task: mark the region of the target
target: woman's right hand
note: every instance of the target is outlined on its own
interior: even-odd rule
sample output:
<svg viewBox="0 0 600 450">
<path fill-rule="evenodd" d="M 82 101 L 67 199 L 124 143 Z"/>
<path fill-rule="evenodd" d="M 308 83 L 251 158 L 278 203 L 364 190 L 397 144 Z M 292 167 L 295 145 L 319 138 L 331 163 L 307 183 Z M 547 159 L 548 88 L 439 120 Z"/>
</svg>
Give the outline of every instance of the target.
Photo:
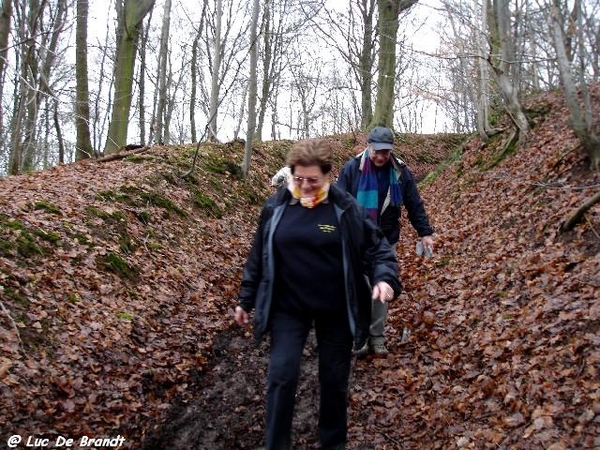
<svg viewBox="0 0 600 450">
<path fill-rule="evenodd" d="M 234 319 L 236 323 L 240 326 L 244 326 L 248 324 L 249 319 L 249 315 L 244 309 L 239 306 L 236 306 L 234 314 Z"/>
</svg>

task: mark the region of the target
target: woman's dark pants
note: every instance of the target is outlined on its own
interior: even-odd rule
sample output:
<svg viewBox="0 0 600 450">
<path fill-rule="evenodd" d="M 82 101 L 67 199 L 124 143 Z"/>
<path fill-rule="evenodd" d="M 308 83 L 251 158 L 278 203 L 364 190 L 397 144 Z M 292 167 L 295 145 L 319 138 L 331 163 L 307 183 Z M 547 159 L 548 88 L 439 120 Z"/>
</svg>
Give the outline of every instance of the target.
<svg viewBox="0 0 600 450">
<path fill-rule="evenodd" d="M 267 382 L 266 450 L 286 450 L 291 448 L 291 432 L 296 390 L 298 383 L 302 353 L 313 319 L 299 318 L 285 312 L 276 311 L 272 317 L 271 330 L 270 358 Z M 353 340 L 347 322 L 346 314 L 317 315 L 314 320 L 319 356 L 320 408 L 319 417 L 319 436 L 322 450 L 345 449 L 347 426 L 348 387 L 352 353 L 351 352 Z"/>
</svg>

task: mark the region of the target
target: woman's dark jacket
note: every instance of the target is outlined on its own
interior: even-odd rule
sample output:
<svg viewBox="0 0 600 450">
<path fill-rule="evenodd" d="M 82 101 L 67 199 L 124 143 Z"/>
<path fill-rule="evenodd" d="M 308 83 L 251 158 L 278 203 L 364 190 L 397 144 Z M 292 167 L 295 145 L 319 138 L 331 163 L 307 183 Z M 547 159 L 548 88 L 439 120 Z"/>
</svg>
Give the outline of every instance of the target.
<svg viewBox="0 0 600 450">
<path fill-rule="evenodd" d="M 402 201 L 407 211 L 409 220 L 419 236 L 425 236 L 432 235 L 434 231 L 430 224 L 425 210 L 423 201 L 418 191 L 417 185 L 413 175 L 405 163 L 397 158 L 392 154 L 390 160 L 400 182 Z M 342 167 L 336 185 L 356 198 L 361 174 L 361 161 L 364 151 L 350 160 Z M 379 224 L 390 245 L 399 242 L 400 232 L 400 217 L 402 204 L 398 205 L 389 205 L 380 213 Z"/>
<path fill-rule="evenodd" d="M 340 226 L 346 294 L 346 306 L 350 328 L 358 345 L 363 343 L 368 335 L 371 306 L 371 291 L 364 274 L 367 273 L 373 286 L 380 281 L 386 281 L 393 289 L 396 296 L 401 292 L 401 286 L 398 276 L 398 267 L 396 257 L 389 244 L 377 226 L 352 196 L 332 185 L 327 200 L 333 203 Z M 254 309 L 254 330 L 256 341 L 260 342 L 268 328 L 273 295 L 275 271 L 274 262 L 273 235 L 286 207 L 292 198 L 290 192 L 284 187 L 268 199 L 260 215 L 258 227 L 250 253 L 244 269 L 239 296 L 239 304 L 247 313 Z M 304 270 L 312 270 L 309 266 Z"/>
</svg>

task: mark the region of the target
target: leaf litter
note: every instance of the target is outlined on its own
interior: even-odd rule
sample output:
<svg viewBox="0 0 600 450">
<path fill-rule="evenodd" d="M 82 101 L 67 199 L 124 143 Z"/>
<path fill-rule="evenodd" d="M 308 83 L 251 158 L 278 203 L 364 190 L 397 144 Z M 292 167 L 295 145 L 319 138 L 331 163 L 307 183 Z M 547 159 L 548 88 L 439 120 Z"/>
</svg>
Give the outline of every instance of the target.
<svg viewBox="0 0 600 450">
<path fill-rule="evenodd" d="M 261 449 L 264 424 L 264 392 L 269 346 L 254 347 L 249 331 L 235 327 L 231 319 L 240 276 L 263 199 L 270 191 L 269 178 L 282 164 L 292 140 L 256 144 L 249 180 L 243 182 L 231 168 L 243 159 L 243 142 L 203 144 L 195 174 L 186 180 L 178 176 L 188 169 L 194 147 L 154 147 L 133 159 L 85 161 L 0 181 L 0 344 L 0 440 L 15 434 L 55 437 L 126 437 L 124 448 L 165 449 Z M 535 449 L 600 448 L 599 306 L 600 290 L 600 208 L 596 204 L 572 232 L 559 234 L 560 223 L 597 190 L 600 177 L 587 171 L 585 158 L 567 124 L 565 104 L 556 92 L 531 98 L 528 108 L 548 111 L 535 117 L 527 147 L 501 156 L 503 133 L 486 145 L 474 137 L 463 145 L 455 136 L 406 136 L 396 150 L 421 179 L 433 171 L 420 188 L 437 235 L 434 258 L 424 259 L 413 253 L 416 235 L 404 217 L 398 257 L 405 291 L 390 307 L 387 333 L 390 356 L 354 361 L 351 379 L 348 449 Z M 317 448 L 318 391 L 315 344 L 312 335 L 306 347 L 294 424 L 296 448 Z M 365 145 L 363 134 L 330 137 L 336 148 L 336 168 Z"/>
</svg>

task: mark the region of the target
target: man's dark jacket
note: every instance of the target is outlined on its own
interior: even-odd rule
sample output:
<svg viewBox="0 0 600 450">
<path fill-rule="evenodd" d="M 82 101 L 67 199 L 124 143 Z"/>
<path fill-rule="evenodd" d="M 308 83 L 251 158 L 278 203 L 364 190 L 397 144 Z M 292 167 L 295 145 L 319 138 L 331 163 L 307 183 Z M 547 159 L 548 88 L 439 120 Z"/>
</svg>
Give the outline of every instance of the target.
<svg viewBox="0 0 600 450">
<path fill-rule="evenodd" d="M 409 221 L 415 229 L 420 237 L 431 235 L 434 231 L 429 222 L 422 199 L 418 191 L 417 185 L 413 175 L 406 164 L 392 155 L 390 161 L 397 175 L 401 188 L 401 195 L 403 203 L 407 211 Z M 356 198 L 361 174 L 361 161 L 365 152 L 363 152 L 345 163 L 340 172 L 337 182 L 339 188 L 348 192 Z M 400 237 L 400 223 L 401 205 L 387 205 L 380 214 L 379 225 L 385 236 L 392 245 L 398 242 Z"/>
<path fill-rule="evenodd" d="M 357 345 L 361 345 L 368 335 L 371 308 L 370 289 L 364 275 L 368 270 L 370 281 L 374 285 L 383 280 L 393 288 L 395 296 L 399 295 L 401 288 L 396 257 L 389 244 L 377 226 L 352 196 L 333 185 L 331 185 L 327 201 L 333 202 L 341 233 L 344 275 L 346 294 L 346 306 L 349 324 Z M 273 235 L 285 209 L 292 199 L 290 192 L 284 187 L 268 199 L 260 215 L 258 227 L 250 253 L 244 269 L 239 296 L 239 304 L 247 313 L 254 309 L 254 331 L 255 337 L 258 343 L 268 330 L 271 307 L 273 300 L 273 290 L 276 271 L 274 258 Z M 310 271 L 311 266 L 302 269 Z"/>
</svg>

